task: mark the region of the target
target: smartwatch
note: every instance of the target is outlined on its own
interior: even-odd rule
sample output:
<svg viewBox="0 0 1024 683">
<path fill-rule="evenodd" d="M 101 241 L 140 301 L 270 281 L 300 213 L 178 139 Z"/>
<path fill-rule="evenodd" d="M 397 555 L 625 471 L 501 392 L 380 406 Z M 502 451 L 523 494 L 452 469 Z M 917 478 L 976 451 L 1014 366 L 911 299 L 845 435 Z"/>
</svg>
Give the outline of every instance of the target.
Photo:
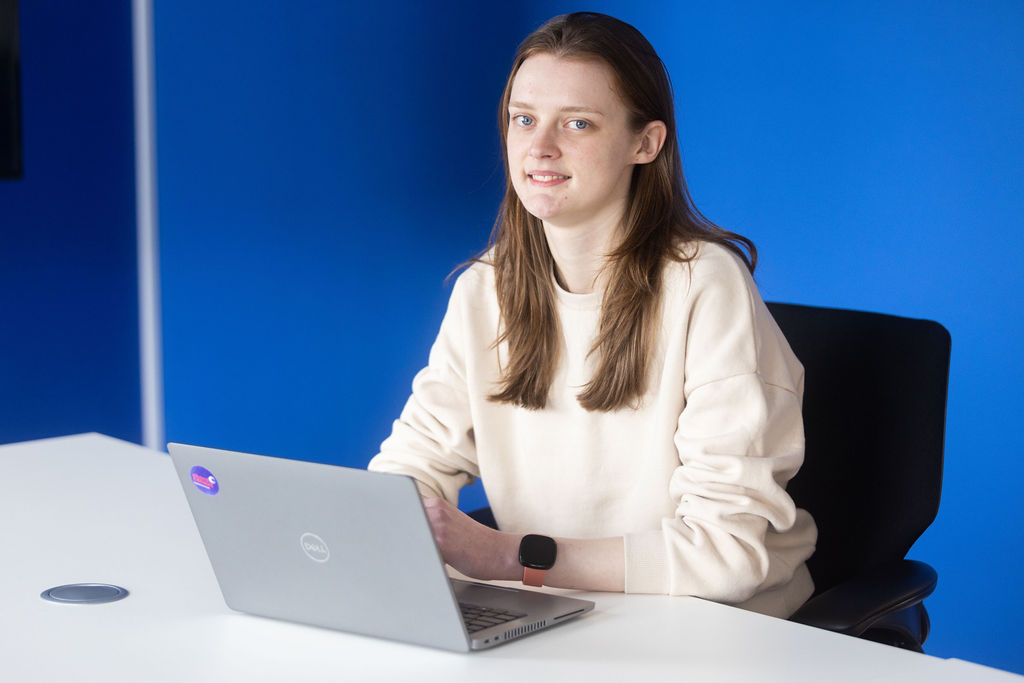
<svg viewBox="0 0 1024 683">
<path fill-rule="evenodd" d="M 555 539 L 542 535 L 528 534 L 522 538 L 519 549 L 519 562 L 524 567 L 523 583 L 530 586 L 539 587 L 543 585 L 546 572 L 552 568 L 555 562 L 557 551 Z"/>
</svg>

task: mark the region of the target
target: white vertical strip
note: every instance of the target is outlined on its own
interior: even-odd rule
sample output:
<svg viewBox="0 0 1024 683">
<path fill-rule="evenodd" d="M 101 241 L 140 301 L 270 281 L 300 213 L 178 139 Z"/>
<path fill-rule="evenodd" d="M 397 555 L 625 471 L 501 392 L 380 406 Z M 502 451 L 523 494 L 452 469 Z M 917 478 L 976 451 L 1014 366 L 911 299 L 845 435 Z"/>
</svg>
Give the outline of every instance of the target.
<svg viewBox="0 0 1024 683">
<path fill-rule="evenodd" d="M 164 450 L 164 416 L 159 274 L 159 255 L 157 221 L 156 161 L 154 113 L 152 0 L 132 0 L 135 127 L 135 158 L 138 284 L 141 396 L 143 445 L 159 450 Z"/>
</svg>

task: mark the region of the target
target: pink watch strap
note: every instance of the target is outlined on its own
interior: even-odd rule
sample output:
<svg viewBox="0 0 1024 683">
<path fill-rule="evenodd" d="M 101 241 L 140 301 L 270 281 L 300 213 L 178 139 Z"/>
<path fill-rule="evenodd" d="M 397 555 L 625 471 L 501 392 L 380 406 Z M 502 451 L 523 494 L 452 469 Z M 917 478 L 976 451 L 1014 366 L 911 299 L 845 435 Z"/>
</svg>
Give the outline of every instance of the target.
<svg viewBox="0 0 1024 683">
<path fill-rule="evenodd" d="M 523 567 L 524 572 L 522 582 L 526 585 L 537 587 L 543 586 L 543 585 L 547 570 L 528 568 L 530 567 Z"/>
</svg>

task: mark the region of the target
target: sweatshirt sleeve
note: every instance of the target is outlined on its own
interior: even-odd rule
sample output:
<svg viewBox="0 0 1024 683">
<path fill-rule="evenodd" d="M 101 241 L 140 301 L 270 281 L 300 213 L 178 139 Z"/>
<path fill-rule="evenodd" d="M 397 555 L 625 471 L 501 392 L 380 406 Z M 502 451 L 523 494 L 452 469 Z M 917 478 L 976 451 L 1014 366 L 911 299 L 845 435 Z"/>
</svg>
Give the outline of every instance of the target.
<svg viewBox="0 0 1024 683">
<path fill-rule="evenodd" d="M 803 462 L 804 444 L 801 405 L 803 371 L 754 288 L 754 284 L 738 262 L 719 254 L 711 263 L 694 263 L 680 353 L 684 353 L 684 405 L 673 436 L 680 463 L 671 476 L 668 492 L 675 507 L 675 516 L 662 520 L 661 529 L 626 536 L 626 591 L 692 595 L 722 602 L 739 603 L 764 590 L 785 584 L 813 549 L 814 526 L 805 512 L 798 511 L 784 487 Z M 798 539 L 786 533 L 799 524 Z"/>
<path fill-rule="evenodd" d="M 414 377 L 411 394 L 398 419 L 394 421 L 391 435 L 382 443 L 379 454 L 370 461 L 367 469 L 409 475 L 415 479 L 422 495 L 441 497 L 454 504 L 458 501 L 459 489 L 475 481 L 479 474 L 466 382 L 462 322 L 464 312 L 465 282 L 461 276 L 456 282 L 438 335 L 429 353 L 428 365 Z"/>
</svg>

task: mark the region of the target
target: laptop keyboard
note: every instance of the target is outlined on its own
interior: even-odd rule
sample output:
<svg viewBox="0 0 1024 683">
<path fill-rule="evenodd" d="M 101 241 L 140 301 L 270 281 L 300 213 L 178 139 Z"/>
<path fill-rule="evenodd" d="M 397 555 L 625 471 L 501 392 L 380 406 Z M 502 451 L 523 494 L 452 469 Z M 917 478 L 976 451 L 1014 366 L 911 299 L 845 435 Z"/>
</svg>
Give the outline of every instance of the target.
<svg viewBox="0 0 1024 683">
<path fill-rule="evenodd" d="M 469 633 L 473 633 L 489 627 L 508 622 L 527 615 L 507 610 L 487 607 L 465 603 L 459 603 L 465 625 Z"/>
</svg>

